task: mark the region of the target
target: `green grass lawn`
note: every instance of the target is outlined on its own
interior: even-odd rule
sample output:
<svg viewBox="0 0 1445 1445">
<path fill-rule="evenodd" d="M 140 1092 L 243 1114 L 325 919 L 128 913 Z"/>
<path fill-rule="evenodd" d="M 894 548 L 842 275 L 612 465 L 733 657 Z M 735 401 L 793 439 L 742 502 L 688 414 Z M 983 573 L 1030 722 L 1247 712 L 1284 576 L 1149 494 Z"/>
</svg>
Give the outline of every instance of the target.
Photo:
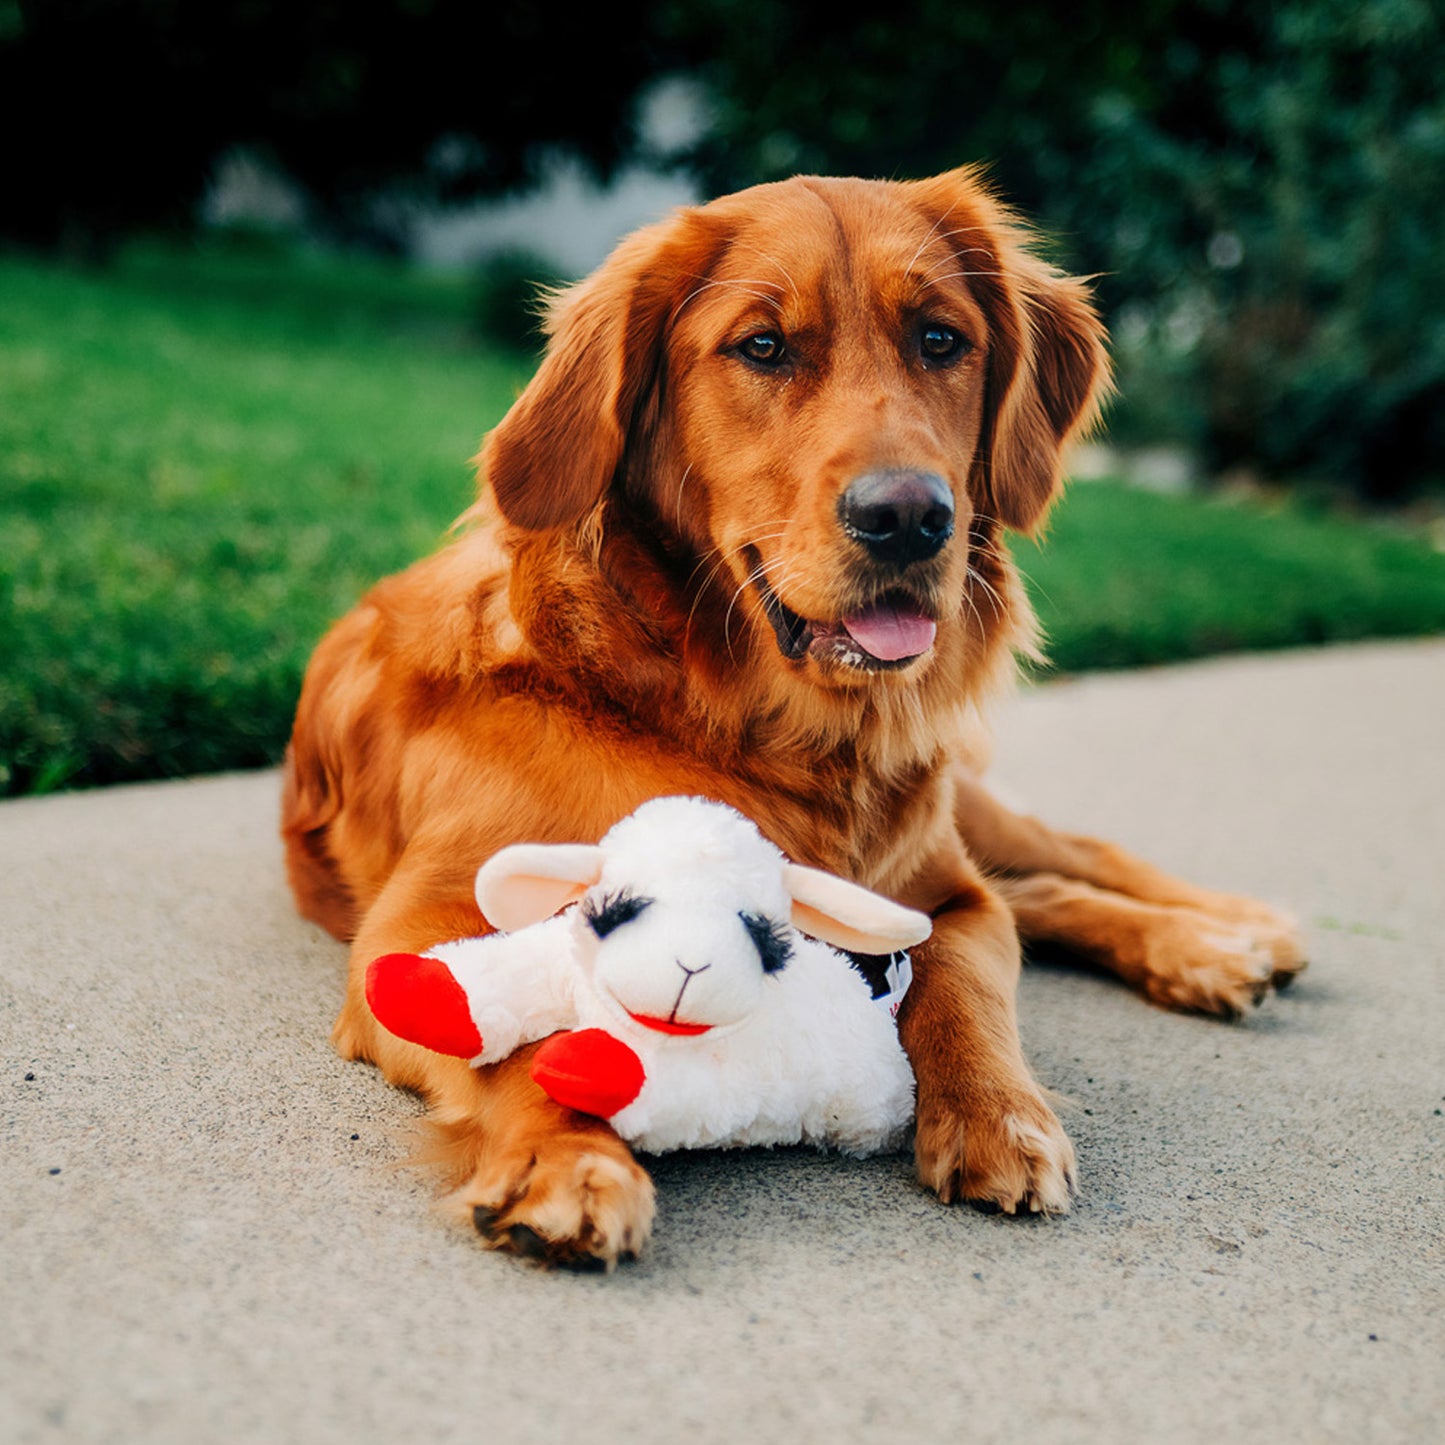
<svg viewBox="0 0 1445 1445">
<path fill-rule="evenodd" d="M 527 360 L 482 346 L 469 326 L 474 301 L 466 284 L 373 263 L 154 249 L 129 251 L 112 270 L 98 275 L 0 257 L 0 792 L 22 792 L 265 763 L 280 756 L 306 657 L 321 632 L 374 579 L 431 549 L 471 497 L 470 455 L 527 377 Z M 1019 548 L 1058 666 L 1073 669 L 1156 662 L 1230 649 L 1445 630 L 1445 557 L 1383 525 L 1151 495 L 1097 483 L 1077 489 L 1058 511 L 1045 549 Z"/>
<path fill-rule="evenodd" d="M 1103 483 L 1075 485 L 1054 513 L 1041 548 L 1027 543 L 1013 547 L 1045 629 L 1048 655 L 1055 670 L 1072 671 L 1155 664 L 1228 652 L 1445 631 L 1445 556 L 1420 537 L 1380 519 L 1331 515 L 1292 504 L 1159 495 Z"/>
<path fill-rule="evenodd" d="M 431 549 L 471 496 L 470 455 L 526 378 L 527 362 L 482 350 L 469 333 L 466 289 L 420 283 L 384 268 L 149 254 L 128 257 L 113 275 L 82 275 L 25 261 L 0 260 L 0 790 L 21 791 L 262 763 L 279 756 L 307 654 L 329 621 L 346 609 L 370 581 Z"/>
</svg>

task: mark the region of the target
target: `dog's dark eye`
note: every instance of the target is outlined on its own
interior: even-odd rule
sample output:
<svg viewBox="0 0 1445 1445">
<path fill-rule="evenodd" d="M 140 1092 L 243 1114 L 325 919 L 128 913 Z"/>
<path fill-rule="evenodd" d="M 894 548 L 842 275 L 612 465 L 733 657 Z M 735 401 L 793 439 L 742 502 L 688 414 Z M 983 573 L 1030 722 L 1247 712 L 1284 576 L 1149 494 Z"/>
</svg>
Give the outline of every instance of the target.
<svg viewBox="0 0 1445 1445">
<path fill-rule="evenodd" d="M 928 323 L 923 327 L 920 338 L 920 349 L 926 358 L 933 361 L 946 361 L 959 355 L 969 346 L 962 334 L 953 328 L 939 323 Z"/>
<path fill-rule="evenodd" d="M 738 348 L 740 354 L 746 359 L 758 365 L 769 367 L 779 365 L 787 354 L 782 337 L 777 332 L 767 331 L 747 337 Z"/>
<path fill-rule="evenodd" d="M 769 974 L 781 970 L 791 956 L 792 946 L 788 927 L 758 914 L 740 913 L 739 916 L 758 951 L 764 972 Z"/>
<path fill-rule="evenodd" d="M 598 939 L 604 938 L 618 927 L 636 918 L 651 904 L 653 900 L 626 893 L 619 893 L 596 898 L 589 898 L 583 905 L 583 917 Z"/>
</svg>

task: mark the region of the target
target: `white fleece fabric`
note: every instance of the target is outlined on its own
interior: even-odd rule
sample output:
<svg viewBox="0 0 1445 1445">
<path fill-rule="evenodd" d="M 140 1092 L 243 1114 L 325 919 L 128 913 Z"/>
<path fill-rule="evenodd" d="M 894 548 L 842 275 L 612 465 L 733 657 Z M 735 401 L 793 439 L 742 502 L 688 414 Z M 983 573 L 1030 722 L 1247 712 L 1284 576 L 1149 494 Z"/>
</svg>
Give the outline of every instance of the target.
<svg viewBox="0 0 1445 1445">
<path fill-rule="evenodd" d="M 706 800 L 669 798 L 646 804 L 603 838 L 601 872 L 582 899 L 554 917 L 513 932 L 442 944 L 427 952 L 447 964 L 464 991 L 484 1047 L 473 1064 L 495 1063 L 523 1044 L 566 1029 L 601 1028 L 633 1049 L 647 1077 L 639 1095 L 610 1119 L 621 1136 L 643 1151 L 804 1143 L 862 1155 L 899 1146 L 913 1114 L 914 1081 L 886 999 L 874 1001 L 869 985 L 843 954 L 791 927 L 783 855 L 734 810 Z M 769 972 L 743 918 L 765 919 L 789 948 L 784 966 Z M 588 920 L 611 899 L 644 899 L 646 906 L 599 938 Z M 633 1014 L 709 1027 L 696 1035 L 666 1034 L 637 1021 Z M 927 933 L 927 921 L 869 895 L 869 904 L 921 922 L 918 938 Z"/>
</svg>

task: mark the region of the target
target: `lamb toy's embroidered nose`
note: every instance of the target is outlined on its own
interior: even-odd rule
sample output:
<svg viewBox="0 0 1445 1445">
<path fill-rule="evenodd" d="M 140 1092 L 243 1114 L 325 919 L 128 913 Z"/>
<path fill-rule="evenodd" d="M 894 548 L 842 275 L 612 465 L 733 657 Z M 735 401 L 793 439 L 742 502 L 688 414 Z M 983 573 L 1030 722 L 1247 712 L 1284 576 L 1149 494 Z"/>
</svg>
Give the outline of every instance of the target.
<svg viewBox="0 0 1445 1445">
<path fill-rule="evenodd" d="M 711 968 L 711 963 L 695 969 L 690 969 L 679 960 L 674 960 L 676 966 L 685 976 L 669 1015 L 665 1018 L 627 1010 L 633 1020 L 657 1032 L 682 1036 L 695 1036 L 707 1032 L 712 1028 L 711 1024 L 679 1020 L 677 1016 L 684 996 L 693 978 Z"/>
</svg>

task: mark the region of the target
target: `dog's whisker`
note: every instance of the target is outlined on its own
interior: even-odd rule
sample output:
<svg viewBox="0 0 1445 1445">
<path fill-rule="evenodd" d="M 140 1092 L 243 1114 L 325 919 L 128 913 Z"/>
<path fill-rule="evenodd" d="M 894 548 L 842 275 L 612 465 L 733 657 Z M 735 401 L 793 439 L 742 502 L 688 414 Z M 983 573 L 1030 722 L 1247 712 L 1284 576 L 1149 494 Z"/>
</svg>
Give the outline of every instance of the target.
<svg viewBox="0 0 1445 1445">
<path fill-rule="evenodd" d="M 688 611 L 687 625 L 689 629 L 699 607 L 706 596 L 715 578 L 726 566 L 726 557 L 720 555 L 714 560 L 700 584 L 696 586 L 692 603 Z M 695 579 L 702 566 L 701 561 L 689 580 L 690 585 Z"/>
<path fill-rule="evenodd" d="M 759 531 L 731 547 L 723 542 L 699 555 L 699 563 L 724 553 L 733 551 L 740 552 L 750 545 L 755 545 L 759 542 L 778 540 L 785 536 L 793 520 L 785 515 L 775 518 L 766 520 L 758 524 L 763 529 L 777 529 Z"/>
<path fill-rule="evenodd" d="M 997 539 L 981 537 L 977 531 L 970 531 L 970 554 L 981 562 L 989 563 L 1001 570 L 1013 566 L 1015 571 L 1019 571 L 1010 555 Z M 999 617 L 1005 616 L 1007 609 L 1007 602 L 1003 595 L 971 560 L 966 567 L 967 578 L 988 593 L 992 606 Z"/>
<path fill-rule="evenodd" d="M 781 516 L 759 523 L 762 527 L 779 529 L 774 531 L 759 532 L 733 550 L 740 551 L 749 545 L 755 545 L 760 542 L 779 540 L 787 535 L 787 530 L 791 523 L 791 518 Z M 710 559 L 723 558 L 728 550 L 727 544 L 719 544 L 699 554 L 697 561 L 689 578 L 689 585 L 693 582 L 702 568 Z M 715 564 L 710 573 L 717 571 Z"/>
<path fill-rule="evenodd" d="M 675 501 L 675 524 L 680 530 L 682 523 L 682 501 L 684 489 L 688 478 L 693 470 L 693 463 L 689 463 L 683 472 L 678 484 Z"/>
<path fill-rule="evenodd" d="M 689 620 L 694 615 L 714 580 L 727 567 L 728 557 L 720 552 L 713 560 L 701 582 L 696 588 L 696 593 L 689 614 Z M 694 569 L 690 582 L 695 580 L 702 564 L 700 562 L 698 567 Z"/>
<path fill-rule="evenodd" d="M 1028 585 L 1037 596 L 1045 601 L 1052 603 L 1052 595 L 1047 587 L 1038 581 L 1036 577 L 1015 563 L 1014 569 L 1021 581 Z"/>
<path fill-rule="evenodd" d="M 750 574 L 744 581 L 735 588 L 729 601 L 723 620 L 723 639 L 730 661 L 737 662 L 732 649 L 731 629 L 731 618 L 734 609 L 750 583 L 757 580 L 756 575 Z M 754 571 L 759 573 L 761 568 Z"/>
<path fill-rule="evenodd" d="M 978 277 L 993 277 L 1002 276 L 1008 273 L 1001 270 L 960 270 L 942 276 L 931 278 L 927 285 L 936 286 L 953 279 L 966 279 Z"/>
<path fill-rule="evenodd" d="M 970 582 L 983 590 L 990 602 L 991 608 L 996 618 L 1002 618 L 1005 613 L 1005 603 L 1002 596 L 976 568 L 969 566 L 967 570 L 967 576 Z M 965 593 L 972 606 L 973 596 L 972 589 Z"/>
<path fill-rule="evenodd" d="M 724 641 L 728 648 L 730 660 L 736 660 L 733 656 L 730 633 L 730 623 L 732 614 L 740 599 L 747 593 L 749 588 L 764 580 L 767 574 L 761 560 L 758 565 L 751 569 L 734 591 L 724 618 Z M 775 590 L 779 588 L 787 589 L 791 584 L 794 574 L 789 572 L 778 578 L 768 579 L 770 588 Z M 744 549 L 739 549 L 740 556 Z"/>
<path fill-rule="evenodd" d="M 961 270 L 934 278 L 929 281 L 928 286 L 935 287 L 953 279 L 966 279 L 982 277 L 991 277 L 1004 276 L 1006 272 L 999 270 L 992 271 L 978 270 Z"/>
<path fill-rule="evenodd" d="M 710 556 L 713 560 L 700 584 L 696 586 L 694 598 L 689 610 L 684 630 L 684 642 L 689 638 L 697 610 L 713 580 L 727 564 L 729 556 L 734 551 L 741 558 L 747 547 L 761 541 L 776 540 L 786 535 L 785 529 L 774 532 L 758 534 L 755 538 L 732 549 L 719 545 L 701 556 L 689 577 L 689 586 L 696 582 L 697 574 Z M 761 561 L 735 590 L 724 618 L 724 639 L 728 644 L 731 657 L 731 644 L 727 634 L 732 610 L 739 594 L 765 574 Z M 789 519 L 779 517 L 775 523 L 781 528 Z"/>
<path fill-rule="evenodd" d="M 977 626 L 981 631 L 984 625 L 983 620 L 970 590 L 966 588 L 963 594 L 963 598 Z"/>
<path fill-rule="evenodd" d="M 963 256 L 971 254 L 993 254 L 990 248 L 985 246 L 971 246 L 959 248 L 948 247 L 947 253 L 934 261 L 928 269 L 934 269 L 951 263 Z M 975 227 L 966 227 L 946 233 L 938 239 L 942 240 L 979 229 Z"/>
<path fill-rule="evenodd" d="M 756 256 L 768 264 L 774 266 L 784 277 L 788 283 L 788 287 L 795 299 L 800 299 L 801 294 L 793 277 L 776 257 L 755 247 L 746 247 L 747 253 Z M 778 284 L 776 283 L 759 283 L 763 284 Z"/>
<path fill-rule="evenodd" d="M 965 247 L 958 251 L 952 251 L 947 255 L 938 259 L 919 276 L 917 289 L 921 291 L 930 285 L 937 284 L 942 278 L 939 274 L 946 266 L 959 264 L 966 257 L 972 255 L 983 255 L 996 262 L 994 254 L 988 247 Z"/>
<path fill-rule="evenodd" d="M 1051 601 L 1052 596 L 1048 589 L 1027 569 L 1020 564 L 1015 556 L 996 538 L 984 539 L 976 531 L 970 533 L 970 547 L 982 559 L 986 559 L 1005 571 L 1010 571 L 1026 584 L 1041 598 Z M 970 566 L 969 572 L 977 570 Z"/>
<path fill-rule="evenodd" d="M 702 282 L 685 297 L 670 315 L 668 325 L 672 325 L 692 301 L 705 292 L 717 288 L 740 290 L 754 297 L 772 309 L 778 310 L 782 307 L 780 297 L 755 288 L 772 287 L 779 291 L 784 289 L 781 284 L 761 279 L 735 280 L 697 278 Z"/>
<path fill-rule="evenodd" d="M 956 236 L 976 232 L 982 232 L 985 228 L 978 225 L 969 225 L 955 228 L 939 234 L 936 239 L 943 240 Z"/>
<path fill-rule="evenodd" d="M 940 214 L 919 244 L 905 271 L 910 271 L 930 242 L 937 234 L 940 228 L 958 207 L 959 202 L 955 201 L 945 210 Z"/>
</svg>

